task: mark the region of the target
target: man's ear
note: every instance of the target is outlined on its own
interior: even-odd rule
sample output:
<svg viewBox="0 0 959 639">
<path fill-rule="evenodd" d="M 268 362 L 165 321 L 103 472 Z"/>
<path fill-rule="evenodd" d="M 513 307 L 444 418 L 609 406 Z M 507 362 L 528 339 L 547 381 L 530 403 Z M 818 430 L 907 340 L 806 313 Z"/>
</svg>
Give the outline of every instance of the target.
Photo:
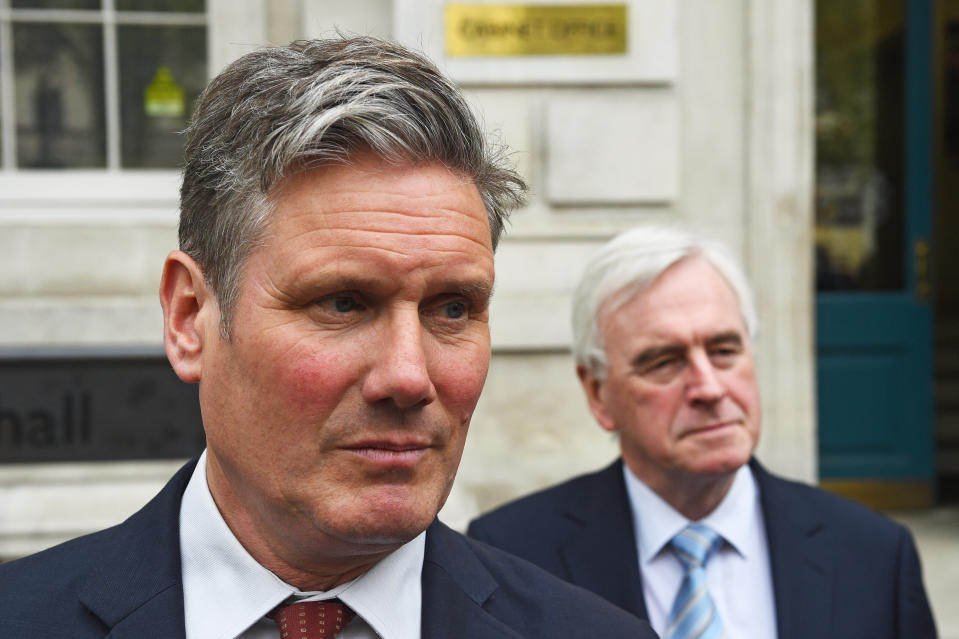
<svg viewBox="0 0 959 639">
<path fill-rule="evenodd" d="M 590 410 L 599 425 L 606 431 L 615 432 L 619 429 L 607 410 L 604 394 L 604 380 L 597 377 L 593 374 L 582 364 L 577 364 L 576 371 L 586 396 Z"/>
<path fill-rule="evenodd" d="M 168 255 L 164 264 L 160 287 L 160 298 L 164 319 L 164 343 L 167 356 L 178 377 L 185 382 L 195 383 L 200 381 L 204 340 L 219 338 L 219 309 L 214 295 L 207 286 L 200 266 L 183 251 L 173 251 Z"/>
</svg>

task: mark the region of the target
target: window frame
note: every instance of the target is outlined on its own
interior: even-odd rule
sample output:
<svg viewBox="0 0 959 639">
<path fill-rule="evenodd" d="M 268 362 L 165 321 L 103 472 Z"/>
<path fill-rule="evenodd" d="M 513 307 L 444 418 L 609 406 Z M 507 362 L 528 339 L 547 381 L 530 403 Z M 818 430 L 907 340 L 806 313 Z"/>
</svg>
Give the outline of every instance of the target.
<svg viewBox="0 0 959 639">
<path fill-rule="evenodd" d="M 121 166 L 121 142 L 119 60 L 117 32 L 119 26 L 133 25 L 156 26 L 203 26 L 207 33 L 207 60 L 210 56 L 211 7 L 208 1 L 205 11 L 195 13 L 117 10 L 115 0 L 101 0 L 101 9 L 13 9 L 9 0 L 0 0 L 0 95 L 0 156 L 4 173 L 28 170 L 17 166 L 16 118 L 13 87 L 15 76 L 13 62 L 13 24 L 20 23 L 90 24 L 102 26 L 103 49 L 106 138 L 106 171 L 128 170 Z"/>
</svg>

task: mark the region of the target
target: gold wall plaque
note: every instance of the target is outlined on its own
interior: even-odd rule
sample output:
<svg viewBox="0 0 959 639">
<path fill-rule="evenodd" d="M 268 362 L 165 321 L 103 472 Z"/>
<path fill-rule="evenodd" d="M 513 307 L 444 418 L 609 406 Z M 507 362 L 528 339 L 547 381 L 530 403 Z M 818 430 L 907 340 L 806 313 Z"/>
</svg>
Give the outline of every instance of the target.
<svg viewBox="0 0 959 639">
<path fill-rule="evenodd" d="M 626 4 L 606 5 L 515 5 L 461 4 L 446 4 L 445 11 L 446 54 L 450 57 L 495 57 L 537 55 L 596 55 L 625 54 L 627 50 L 627 8 Z"/>
</svg>

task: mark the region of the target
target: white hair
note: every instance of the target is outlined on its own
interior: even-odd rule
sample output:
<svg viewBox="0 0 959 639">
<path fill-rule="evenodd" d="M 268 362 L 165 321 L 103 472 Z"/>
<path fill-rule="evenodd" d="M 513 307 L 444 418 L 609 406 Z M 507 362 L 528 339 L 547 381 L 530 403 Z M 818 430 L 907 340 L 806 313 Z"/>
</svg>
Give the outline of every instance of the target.
<svg viewBox="0 0 959 639">
<path fill-rule="evenodd" d="M 575 289 L 572 300 L 573 355 L 577 364 L 584 366 L 594 377 L 605 378 L 607 361 L 599 325 L 600 314 L 612 312 L 646 289 L 669 267 L 686 258 L 699 256 L 706 260 L 727 282 L 737 297 L 739 309 L 750 338 L 754 339 L 758 332 L 758 318 L 752 292 L 745 274 L 728 248 L 720 242 L 681 228 L 670 226 L 649 225 L 634 228 L 620 234 L 601 247 L 588 263 Z"/>
</svg>

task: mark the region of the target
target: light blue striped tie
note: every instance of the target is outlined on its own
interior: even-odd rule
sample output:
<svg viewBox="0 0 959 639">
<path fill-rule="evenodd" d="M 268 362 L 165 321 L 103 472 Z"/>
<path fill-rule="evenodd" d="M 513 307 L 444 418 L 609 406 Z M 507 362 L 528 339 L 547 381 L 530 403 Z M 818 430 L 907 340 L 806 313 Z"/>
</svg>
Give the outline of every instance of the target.
<svg viewBox="0 0 959 639">
<path fill-rule="evenodd" d="M 670 541 L 671 548 L 685 568 L 685 574 L 670 613 L 664 639 L 720 639 L 727 636 L 721 619 L 706 586 L 705 564 L 722 543 L 722 538 L 708 527 L 695 523 L 687 526 Z"/>
</svg>

